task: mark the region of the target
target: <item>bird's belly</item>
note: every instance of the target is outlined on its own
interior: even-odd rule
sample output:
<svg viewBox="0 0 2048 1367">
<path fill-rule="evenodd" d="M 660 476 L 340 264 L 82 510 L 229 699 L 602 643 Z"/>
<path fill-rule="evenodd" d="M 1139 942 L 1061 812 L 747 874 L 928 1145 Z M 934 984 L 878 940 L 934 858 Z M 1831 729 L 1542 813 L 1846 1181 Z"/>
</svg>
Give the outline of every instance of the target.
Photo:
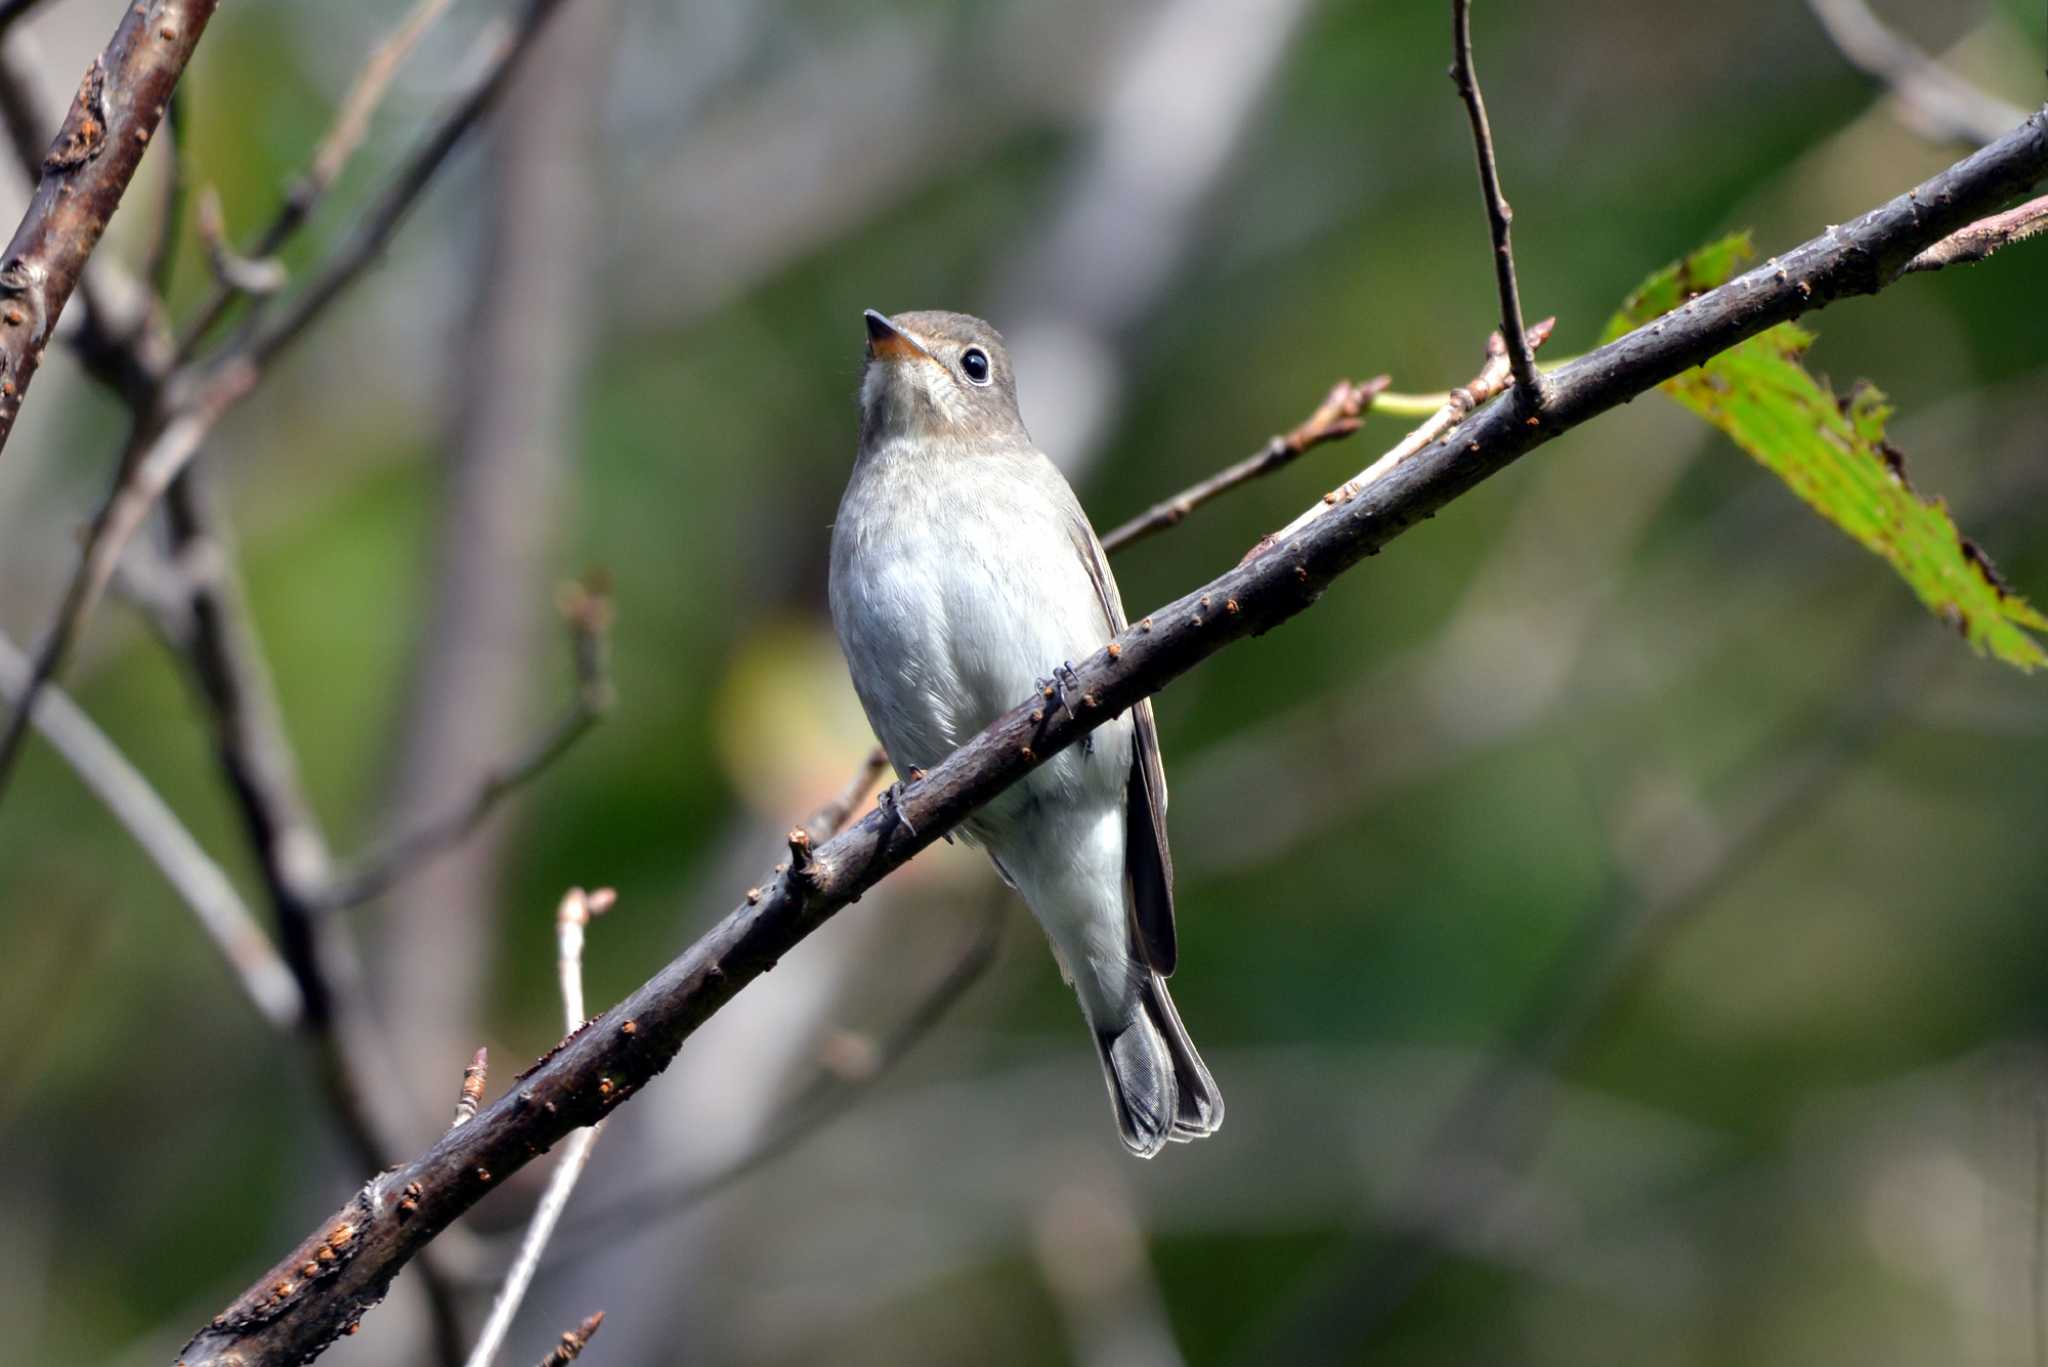
<svg viewBox="0 0 2048 1367">
<path fill-rule="evenodd" d="M 1049 545 L 972 517 L 896 528 L 836 568 L 834 616 L 866 712 L 899 772 L 932 767 L 1011 707 L 1028 698 L 1059 666 L 1097 650 L 1106 638 L 1092 581 L 1064 538 Z M 979 826 L 1005 826 L 1034 801 L 1120 796 L 1130 763 L 1130 721 L 1124 716 L 1097 730 L 1088 756 L 1071 747 L 991 805 Z"/>
</svg>

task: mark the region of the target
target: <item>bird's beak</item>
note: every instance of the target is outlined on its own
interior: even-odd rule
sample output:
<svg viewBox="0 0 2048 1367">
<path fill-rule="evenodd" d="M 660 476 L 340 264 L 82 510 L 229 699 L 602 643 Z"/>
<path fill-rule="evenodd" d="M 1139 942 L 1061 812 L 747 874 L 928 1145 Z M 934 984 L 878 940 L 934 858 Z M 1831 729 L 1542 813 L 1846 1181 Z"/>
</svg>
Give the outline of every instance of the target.
<svg viewBox="0 0 2048 1367">
<path fill-rule="evenodd" d="M 919 358 L 929 360 L 933 359 L 927 349 L 911 336 L 897 327 L 888 317 L 876 310 L 868 309 L 864 314 L 868 335 L 867 355 L 870 360 L 904 361 Z"/>
</svg>

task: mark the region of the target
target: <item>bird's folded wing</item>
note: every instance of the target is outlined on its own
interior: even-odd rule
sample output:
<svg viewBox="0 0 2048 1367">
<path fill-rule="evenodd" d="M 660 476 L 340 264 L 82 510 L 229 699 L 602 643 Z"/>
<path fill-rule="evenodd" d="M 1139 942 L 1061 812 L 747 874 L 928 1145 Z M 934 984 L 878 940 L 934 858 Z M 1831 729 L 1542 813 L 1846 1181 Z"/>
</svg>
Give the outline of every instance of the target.
<svg viewBox="0 0 2048 1367">
<path fill-rule="evenodd" d="M 1173 872 L 1166 827 L 1167 791 L 1152 703 L 1148 697 L 1131 708 L 1134 724 L 1134 759 L 1127 795 L 1126 874 L 1132 889 L 1131 903 L 1138 939 L 1152 968 L 1162 976 L 1171 976 L 1178 958 L 1173 905 Z M 1110 634 L 1120 633 L 1128 623 L 1099 541 L 1078 506 L 1072 509 L 1069 529 L 1081 558 L 1097 590 Z"/>
</svg>

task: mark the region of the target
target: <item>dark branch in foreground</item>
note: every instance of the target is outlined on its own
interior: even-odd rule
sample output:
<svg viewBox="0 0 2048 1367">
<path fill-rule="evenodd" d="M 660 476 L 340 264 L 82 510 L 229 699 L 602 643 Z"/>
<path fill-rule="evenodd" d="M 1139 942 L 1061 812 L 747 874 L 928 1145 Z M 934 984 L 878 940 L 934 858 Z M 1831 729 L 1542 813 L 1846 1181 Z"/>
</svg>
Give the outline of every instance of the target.
<svg viewBox="0 0 2048 1367">
<path fill-rule="evenodd" d="M 127 187 L 216 6 L 215 0 L 157 0 L 127 6 L 112 40 L 87 71 L 64 122 L 43 161 L 41 179 L 0 264 L 0 447 L 4 447 L 58 320 Z"/>
<path fill-rule="evenodd" d="M 1534 414 L 1546 407 L 1547 395 L 1544 379 L 1534 362 L 1533 349 L 1526 334 L 1511 243 L 1512 212 L 1500 183 L 1493 139 L 1473 63 L 1470 27 L 1470 0 L 1453 0 L 1453 63 L 1449 73 L 1466 108 L 1472 132 L 1480 181 L 1487 209 L 1501 312 L 1501 328 L 1516 389 L 1515 402 Z"/>
<path fill-rule="evenodd" d="M 2048 108 L 1997 142 L 1890 203 L 1803 245 L 1552 373 L 1545 422 L 1531 426 L 1513 402 L 1492 404 L 1346 501 L 1327 507 L 1296 534 L 1132 626 L 1076 666 L 1077 709 L 1048 713 L 1036 697 L 1020 703 L 922 779 L 907 785 L 896 805 L 905 821 L 877 810 L 774 878 L 641 988 L 568 1038 L 471 1123 L 447 1134 L 419 1159 L 377 1176 L 194 1338 L 182 1358 L 189 1365 L 309 1359 L 382 1297 L 401 1268 L 503 1179 L 576 1129 L 597 1122 L 664 1069 L 693 1030 L 832 915 L 1044 760 L 1237 640 L 1269 630 L 1308 608 L 1337 576 L 1532 449 L 1748 337 L 1836 300 L 1880 291 L 1921 249 L 2020 196 L 2048 173 Z"/>
</svg>

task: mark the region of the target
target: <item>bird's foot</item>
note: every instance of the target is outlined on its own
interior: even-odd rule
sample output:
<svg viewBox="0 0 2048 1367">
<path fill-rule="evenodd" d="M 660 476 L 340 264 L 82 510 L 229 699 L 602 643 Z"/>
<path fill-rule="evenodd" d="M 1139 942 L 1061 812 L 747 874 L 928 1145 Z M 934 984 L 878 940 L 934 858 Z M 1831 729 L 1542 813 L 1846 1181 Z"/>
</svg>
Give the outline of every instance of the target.
<svg viewBox="0 0 2048 1367">
<path fill-rule="evenodd" d="M 878 806 L 913 839 L 918 835 L 916 827 L 901 809 L 900 802 L 908 782 L 921 780 L 924 776 L 924 771 L 913 769 L 909 780 L 899 780 L 882 789 L 877 796 Z"/>
<path fill-rule="evenodd" d="M 1051 700 L 1072 719 L 1077 715 L 1072 704 L 1072 695 L 1079 691 L 1078 675 L 1069 660 L 1059 665 L 1050 678 L 1038 680 L 1038 688 L 1042 695 Z M 1093 744 L 1092 732 L 1081 736 L 1079 746 L 1084 756 L 1092 754 Z"/>
</svg>

